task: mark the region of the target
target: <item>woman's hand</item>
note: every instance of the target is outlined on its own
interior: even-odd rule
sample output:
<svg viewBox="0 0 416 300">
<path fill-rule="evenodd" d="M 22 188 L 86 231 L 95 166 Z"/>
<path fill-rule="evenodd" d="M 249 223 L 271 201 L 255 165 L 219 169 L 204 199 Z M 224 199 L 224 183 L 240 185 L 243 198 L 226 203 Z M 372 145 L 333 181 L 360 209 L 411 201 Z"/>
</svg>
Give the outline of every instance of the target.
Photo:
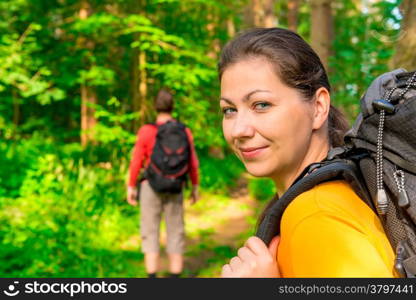
<svg viewBox="0 0 416 300">
<path fill-rule="evenodd" d="M 243 247 L 238 250 L 238 255 L 230 260 L 229 264 L 224 265 L 222 269 L 221 277 L 260 277 L 264 278 L 269 277 L 281 277 L 276 259 L 278 245 L 280 240 L 279 236 L 274 237 L 268 248 L 260 238 L 253 236 L 248 239 Z"/>
</svg>

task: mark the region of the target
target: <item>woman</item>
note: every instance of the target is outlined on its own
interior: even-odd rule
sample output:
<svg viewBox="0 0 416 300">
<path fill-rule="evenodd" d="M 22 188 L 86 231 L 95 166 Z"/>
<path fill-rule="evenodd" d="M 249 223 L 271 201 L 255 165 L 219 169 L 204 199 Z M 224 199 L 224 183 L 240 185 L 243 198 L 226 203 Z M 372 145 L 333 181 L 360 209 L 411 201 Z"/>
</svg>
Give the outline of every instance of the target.
<svg viewBox="0 0 416 300">
<path fill-rule="evenodd" d="M 274 181 L 278 195 L 282 195 L 309 164 L 325 159 L 329 149 L 340 145 L 348 125 L 343 115 L 330 104 L 330 87 L 326 73 L 318 56 L 300 36 L 288 30 L 277 28 L 251 30 L 242 34 L 227 44 L 223 50 L 219 64 L 219 75 L 221 83 L 221 94 L 220 105 L 223 112 L 223 130 L 225 138 L 233 150 L 243 163 L 250 174 L 259 177 L 269 177 Z M 222 270 L 222 277 L 395 277 L 394 269 L 394 254 L 377 216 L 353 191 L 347 183 L 339 180 L 318 185 L 297 197 L 288 207 L 283 215 L 281 223 L 281 237 L 274 238 L 268 248 L 258 237 L 250 237 L 245 244 Z"/>
</svg>

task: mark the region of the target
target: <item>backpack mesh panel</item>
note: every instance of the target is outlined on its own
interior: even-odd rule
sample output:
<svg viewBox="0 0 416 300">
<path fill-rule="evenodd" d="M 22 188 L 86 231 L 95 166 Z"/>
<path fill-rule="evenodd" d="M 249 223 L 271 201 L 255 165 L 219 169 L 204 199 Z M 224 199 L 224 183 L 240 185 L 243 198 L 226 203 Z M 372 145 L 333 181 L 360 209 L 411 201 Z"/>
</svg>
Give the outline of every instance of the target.
<svg viewBox="0 0 416 300">
<path fill-rule="evenodd" d="M 383 160 L 384 170 L 383 182 L 390 201 L 386 215 L 380 217 L 381 220 L 386 233 L 392 245 L 394 250 L 400 240 L 408 240 L 408 245 L 414 253 L 416 250 L 416 243 L 415 226 L 410 216 L 402 209 L 397 204 L 399 196 L 399 192 L 393 176 L 394 169 L 394 165 L 386 159 Z M 377 190 L 376 179 L 376 166 L 375 161 L 371 158 L 365 158 L 360 161 L 360 168 L 364 177 L 372 199 L 376 199 Z M 405 185 L 408 196 L 414 198 L 416 194 L 416 186 Z M 411 181 L 416 182 L 416 176 L 406 172 L 405 173 L 406 182 Z M 411 205 L 416 203 L 415 199 Z"/>
</svg>

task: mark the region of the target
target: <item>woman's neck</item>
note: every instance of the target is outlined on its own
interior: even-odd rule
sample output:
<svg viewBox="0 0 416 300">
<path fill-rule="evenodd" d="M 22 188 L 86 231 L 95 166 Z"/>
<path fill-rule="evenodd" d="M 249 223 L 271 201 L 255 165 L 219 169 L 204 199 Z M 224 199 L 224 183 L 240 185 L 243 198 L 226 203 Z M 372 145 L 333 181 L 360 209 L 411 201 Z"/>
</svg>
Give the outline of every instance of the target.
<svg viewBox="0 0 416 300">
<path fill-rule="evenodd" d="M 297 164 L 297 167 L 295 167 L 286 174 L 272 178 L 275 184 L 277 191 L 279 195 L 283 195 L 307 166 L 315 162 L 320 162 L 326 158 L 329 150 L 329 146 L 327 138 L 315 137 L 311 141 L 309 149 L 305 156 L 303 160 Z"/>
</svg>

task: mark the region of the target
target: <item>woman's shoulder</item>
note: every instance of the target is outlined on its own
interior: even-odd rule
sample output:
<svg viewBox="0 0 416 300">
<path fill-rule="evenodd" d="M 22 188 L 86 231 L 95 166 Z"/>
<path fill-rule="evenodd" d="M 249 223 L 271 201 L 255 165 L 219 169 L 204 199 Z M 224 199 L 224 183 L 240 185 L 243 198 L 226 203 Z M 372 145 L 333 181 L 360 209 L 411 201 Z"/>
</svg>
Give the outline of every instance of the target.
<svg viewBox="0 0 416 300">
<path fill-rule="evenodd" d="M 303 193 L 293 200 L 284 212 L 282 222 L 288 225 L 295 226 L 307 218 L 324 216 L 333 216 L 341 220 L 343 219 L 349 223 L 360 223 L 360 225 L 366 225 L 362 223 L 370 219 L 375 215 L 371 208 L 357 195 L 349 184 L 345 181 L 338 180 L 329 182 L 321 183 L 308 191 Z"/>
<path fill-rule="evenodd" d="M 294 199 L 285 211 L 281 223 L 281 241 L 279 247 L 279 262 L 281 262 L 283 275 L 291 277 L 389 277 L 394 276 L 393 269 L 394 253 L 385 235 L 380 221 L 374 212 L 355 193 L 351 186 L 346 181 L 334 181 L 318 185 Z"/>
</svg>

